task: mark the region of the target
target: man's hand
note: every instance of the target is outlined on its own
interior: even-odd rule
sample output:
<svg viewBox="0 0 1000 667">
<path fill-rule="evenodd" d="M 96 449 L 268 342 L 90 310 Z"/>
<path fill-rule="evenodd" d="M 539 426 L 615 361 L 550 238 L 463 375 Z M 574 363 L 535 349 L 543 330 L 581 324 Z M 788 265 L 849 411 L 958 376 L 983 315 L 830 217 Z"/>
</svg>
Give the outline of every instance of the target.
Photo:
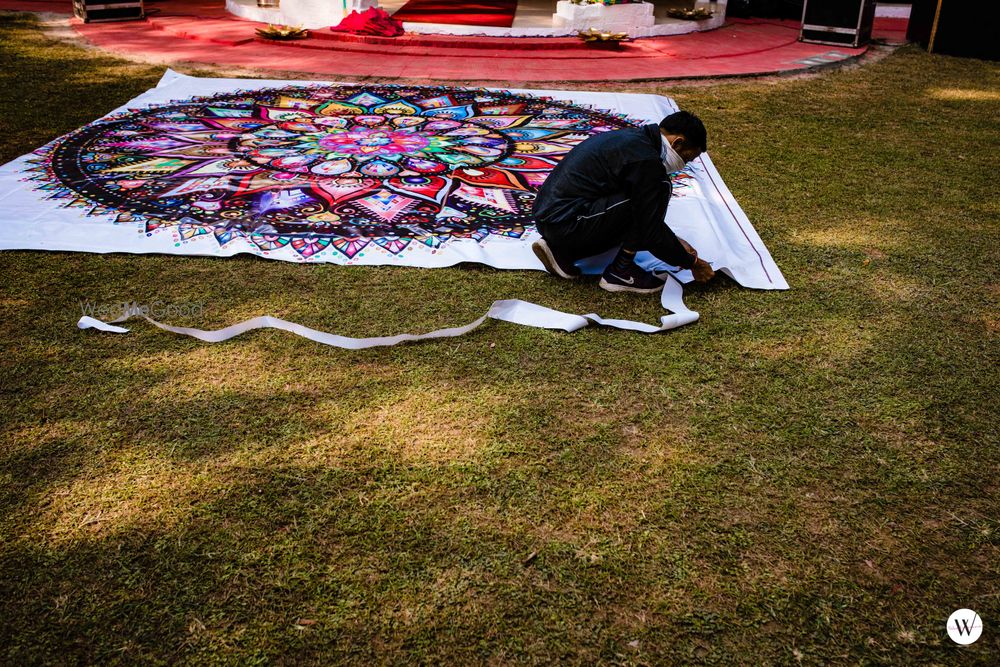
<svg viewBox="0 0 1000 667">
<path fill-rule="evenodd" d="M 704 283 L 710 280 L 714 277 L 714 272 L 708 263 L 698 257 L 696 249 L 694 248 L 682 238 L 678 237 L 678 241 L 687 252 L 695 257 L 694 265 L 690 268 L 696 282 Z"/>
<path fill-rule="evenodd" d="M 701 283 L 707 282 L 713 278 L 715 274 L 715 272 L 707 262 L 697 257 L 694 264 L 691 268 L 692 273 L 695 281 Z"/>
</svg>

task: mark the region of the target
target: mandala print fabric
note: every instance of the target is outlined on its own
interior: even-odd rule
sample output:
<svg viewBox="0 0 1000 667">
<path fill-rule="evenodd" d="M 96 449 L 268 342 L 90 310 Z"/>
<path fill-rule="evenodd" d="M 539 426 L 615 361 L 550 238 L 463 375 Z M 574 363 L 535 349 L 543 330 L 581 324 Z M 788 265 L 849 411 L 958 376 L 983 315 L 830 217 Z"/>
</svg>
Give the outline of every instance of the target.
<svg viewBox="0 0 1000 667">
<path fill-rule="evenodd" d="M 210 238 L 220 247 L 234 246 L 240 250 L 288 259 L 348 262 L 365 259 L 378 262 L 410 252 L 433 254 L 456 239 L 486 245 L 495 239 L 521 239 L 532 226 L 530 210 L 537 189 L 560 158 L 576 144 L 597 133 L 633 125 L 623 116 L 532 96 L 486 90 L 379 85 L 292 86 L 195 98 L 119 114 L 82 128 L 49 146 L 39 157 L 32 178 L 53 197 L 100 215 L 113 214 L 117 223 L 138 223 L 147 236 L 169 234 L 175 247 Z"/>
<path fill-rule="evenodd" d="M 662 96 L 568 91 L 489 90 L 448 87 L 196 78 L 168 71 L 159 85 L 110 114 L 0 168 L 0 248 L 222 256 L 249 253 L 285 261 L 442 267 L 472 261 L 504 269 L 542 269 L 529 246 L 538 236 L 530 214 L 536 192 L 550 172 L 575 145 L 598 133 L 657 121 L 678 108 Z M 780 271 L 710 160 L 705 154 L 672 177 L 674 188 L 665 223 L 699 250 L 700 256 L 744 286 L 765 289 L 787 289 Z M 689 272 L 666 266 L 642 252 L 638 258 L 645 267 L 670 270 L 682 283 L 692 279 Z M 606 256 L 581 263 L 585 273 L 601 272 Z M 678 313 L 680 291 L 668 291 L 676 300 L 664 307 Z"/>
</svg>

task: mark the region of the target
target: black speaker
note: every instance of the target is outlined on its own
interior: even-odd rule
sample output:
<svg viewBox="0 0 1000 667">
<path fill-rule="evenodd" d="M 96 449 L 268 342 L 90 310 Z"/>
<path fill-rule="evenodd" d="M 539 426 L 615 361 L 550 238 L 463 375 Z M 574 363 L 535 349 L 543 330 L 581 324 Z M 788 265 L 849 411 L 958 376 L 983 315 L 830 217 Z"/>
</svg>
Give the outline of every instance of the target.
<svg viewBox="0 0 1000 667">
<path fill-rule="evenodd" d="M 870 42 L 876 5 L 875 0 L 806 0 L 803 8 L 800 40 L 805 42 L 854 47 Z"/>
<path fill-rule="evenodd" d="M 968 3 L 951 0 L 914 0 L 907 32 L 907 38 L 934 53 L 994 60 L 1000 60 L 1000 22 L 989 16 L 989 10 L 981 14 L 979 6 L 972 6 Z"/>
<path fill-rule="evenodd" d="M 139 20 L 144 18 L 143 0 L 73 0 L 73 6 L 74 14 L 86 23 L 93 22 Z"/>
<path fill-rule="evenodd" d="M 726 11 L 726 16 L 749 18 L 749 17 L 795 19 L 799 19 L 802 14 L 804 0 L 729 0 Z"/>
</svg>

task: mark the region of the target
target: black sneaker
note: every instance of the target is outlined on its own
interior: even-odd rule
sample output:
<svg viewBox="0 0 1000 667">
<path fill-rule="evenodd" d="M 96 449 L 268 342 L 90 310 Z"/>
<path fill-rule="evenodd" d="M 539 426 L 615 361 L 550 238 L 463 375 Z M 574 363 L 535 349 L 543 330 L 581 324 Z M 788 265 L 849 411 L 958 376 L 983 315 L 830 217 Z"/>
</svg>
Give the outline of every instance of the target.
<svg viewBox="0 0 1000 667">
<path fill-rule="evenodd" d="M 547 244 L 544 239 L 539 239 L 532 244 L 532 250 L 548 272 L 566 279 L 577 279 L 581 274 L 580 269 L 574 265 L 574 261 L 555 250 Z"/>
<path fill-rule="evenodd" d="M 602 289 L 612 292 L 628 292 L 644 294 L 652 294 L 660 292 L 665 284 L 665 280 L 643 270 L 633 262 L 627 265 L 624 270 L 616 268 L 614 264 L 606 269 L 599 283 Z"/>
</svg>

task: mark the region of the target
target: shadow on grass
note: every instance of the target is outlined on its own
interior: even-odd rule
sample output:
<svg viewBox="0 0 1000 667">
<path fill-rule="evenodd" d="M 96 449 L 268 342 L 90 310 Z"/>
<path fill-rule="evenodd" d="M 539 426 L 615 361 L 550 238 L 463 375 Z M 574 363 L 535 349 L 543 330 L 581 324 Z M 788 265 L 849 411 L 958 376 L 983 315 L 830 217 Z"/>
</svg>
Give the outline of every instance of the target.
<svg viewBox="0 0 1000 667">
<path fill-rule="evenodd" d="M 155 84 L 163 71 L 162 67 L 130 64 L 107 56 L 102 56 L 48 39 L 39 34 L 35 17 L 27 14 L 0 13 L 0 58 L 5 64 L 0 70 L 0 86 L 7 90 L 17 90 L 19 94 L 4 96 L 0 101 L 0 163 L 8 161 L 84 124 L 124 103 Z"/>
</svg>

